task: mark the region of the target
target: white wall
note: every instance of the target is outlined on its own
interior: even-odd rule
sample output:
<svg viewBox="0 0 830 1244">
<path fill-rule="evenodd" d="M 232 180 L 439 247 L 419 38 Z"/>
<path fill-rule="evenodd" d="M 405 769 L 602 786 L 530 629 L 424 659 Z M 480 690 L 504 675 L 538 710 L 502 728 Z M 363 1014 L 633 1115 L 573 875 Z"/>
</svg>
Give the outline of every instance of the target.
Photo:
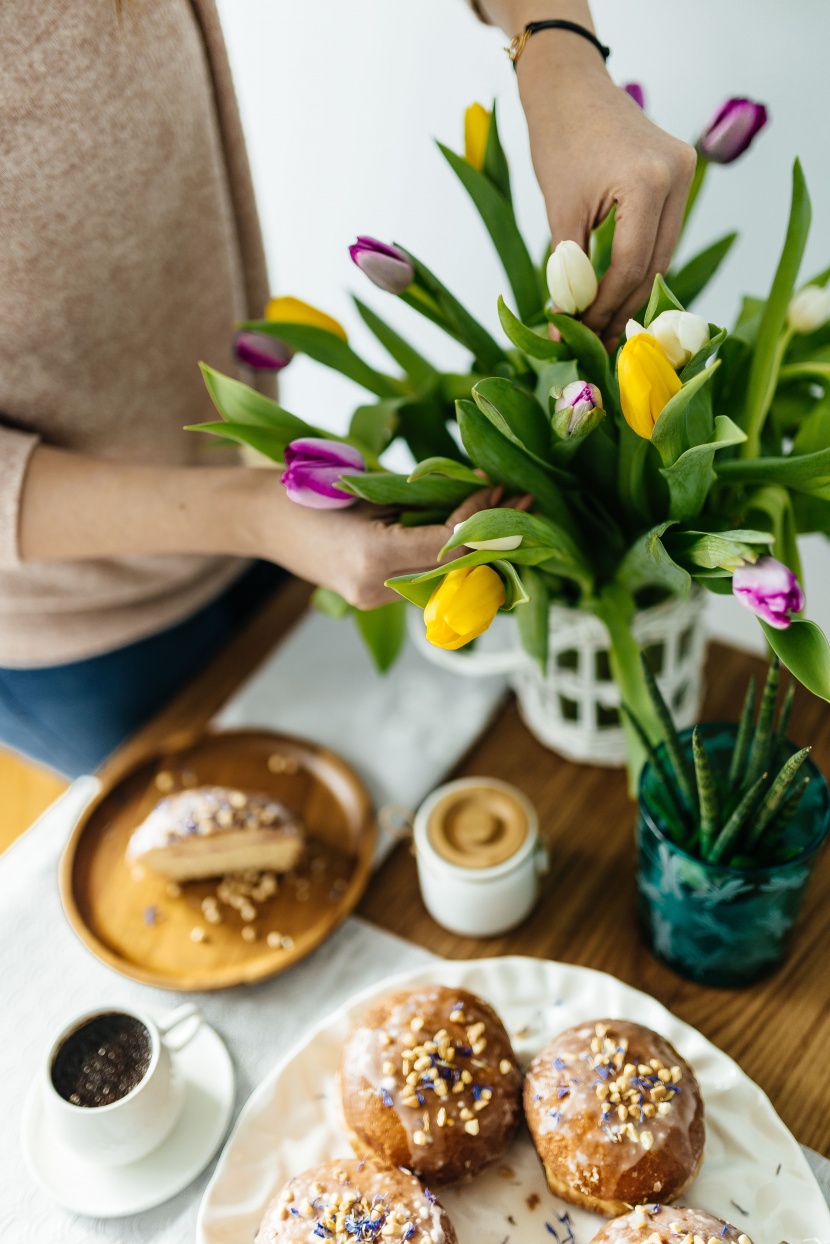
<svg viewBox="0 0 830 1244">
<path fill-rule="evenodd" d="M 463 110 L 470 101 L 498 99 L 503 136 L 511 156 L 519 218 L 540 253 L 545 241 L 545 216 L 529 163 L 525 130 L 501 33 L 480 27 L 459 0 L 219 0 L 247 135 L 275 292 L 293 293 L 327 309 L 346 324 L 355 345 L 380 363 L 384 361 L 350 306 L 347 290 L 355 289 L 443 364 L 463 359 L 436 329 L 367 284 L 348 259 L 347 246 L 359 232 L 402 242 L 425 261 L 486 320 L 495 324 L 495 300 L 505 285 L 483 229 L 431 137 L 460 149 Z M 593 0 L 598 31 L 614 51 L 609 67 L 619 81 L 637 79 L 646 85 L 650 114 L 668 130 L 691 139 L 723 97 L 743 93 L 768 103 L 773 121 L 750 154 L 736 166 L 714 170 L 684 248 L 691 252 L 735 226 L 742 235 L 722 275 L 711 285 L 704 312 L 715 322 L 731 323 L 740 292 L 765 293 L 774 269 L 786 221 L 791 160 L 800 153 L 813 197 L 814 225 L 803 275 L 830 264 L 829 74 L 830 8 L 826 0 L 684 0 Z M 289 409 L 342 430 L 361 391 L 301 358 L 283 378 L 282 398 Z M 830 547 L 821 539 L 804 542 L 810 615 L 830 626 Z M 752 618 L 729 600 L 712 601 L 711 629 L 734 642 L 758 643 L 760 633 Z"/>
</svg>

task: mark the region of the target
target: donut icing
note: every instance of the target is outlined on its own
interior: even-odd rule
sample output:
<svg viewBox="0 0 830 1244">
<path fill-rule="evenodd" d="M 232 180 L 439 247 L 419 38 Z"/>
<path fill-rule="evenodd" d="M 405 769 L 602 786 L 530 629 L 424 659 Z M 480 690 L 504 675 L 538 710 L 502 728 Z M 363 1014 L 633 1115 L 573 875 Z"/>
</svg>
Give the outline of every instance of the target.
<svg viewBox="0 0 830 1244">
<path fill-rule="evenodd" d="M 506 1031 L 492 1008 L 468 992 L 430 985 L 393 995 L 371 1010 L 354 1028 L 344 1047 L 341 1075 L 344 1115 L 356 1152 L 376 1154 L 392 1164 L 404 1166 L 432 1182 L 449 1182 L 469 1177 L 497 1158 L 511 1139 L 520 1115 L 521 1075 Z"/>
<path fill-rule="evenodd" d="M 703 1210 L 687 1207 L 656 1205 L 642 1206 L 606 1224 L 593 1239 L 592 1244 L 752 1244 L 751 1239 L 737 1228 Z"/>
<path fill-rule="evenodd" d="M 579 1024 L 556 1037 L 540 1052 L 529 1069 L 524 1091 L 525 1113 L 553 1192 L 604 1213 L 622 1212 L 630 1204 L 667 1201 L 678 1195 L 696 1173 L 701 1160 L 704 1140 L 703 1105 L 693 1072 L 666 1040 L 648 1029 L 626 1021 L 608 1020 Z"/>
<path fill-rule="evenodd" d="M 431 1193 L 412 1175 L 374 1162 L 344 1159 L 313 1168 L 294 1178 L 269 1203 L 255 1238 L 255 1244 L 371 1244 L 397 1244 L 406 1240 L 411 1244 L 457 1244 L 457 1237 L 445 1211 Z"/>
</svg>

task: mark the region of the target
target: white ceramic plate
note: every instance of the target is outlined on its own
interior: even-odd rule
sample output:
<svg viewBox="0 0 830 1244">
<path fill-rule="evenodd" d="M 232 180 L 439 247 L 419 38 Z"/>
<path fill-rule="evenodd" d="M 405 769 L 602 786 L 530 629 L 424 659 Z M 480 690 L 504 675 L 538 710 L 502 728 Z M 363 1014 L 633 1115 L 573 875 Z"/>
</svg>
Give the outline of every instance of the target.
<svg viewBox="0 0 830 1244">
<path fill-rule="evenodd" d="M 169 1199 L 190 1183 L 207 1165 L 225 1136 L 234 1103 L 235 1077 L 232 1062 L 222 1039 L 203 1021 L 193 1038 L 171 1055 L 184 1085 L 182 1113 L 169 1137 L 155 1150 L 139 1161 L 115 1168 L 103 1168 L 82 1159 L 67 1149 L 46 1125 L 39 1080 L 32 1086 L 24 1114 L 22 1138 L 25 1159 L 34 1178 L 53 1199 L 75 1213 L 96 1218 L 122 1217 L 145 1211 Z"/>
<path fill-rule="evenodd" d="M 312 1165 L 350 1154 L 337 1117 L 337 1069 L 343 1040 L 352 1022 L 370 1003 L 401 986 L 432 981 L 473 991 L 488 1000 L 503 1018 L 524 1065 L 552 1035 L 575 1023 L 597 1017 L 619 1017 L 642 1023 L 663 1034 L 695 1069 L 706 1105 L 707 1145 L 701 1174 L 682 1200 L 712 1212 L 736 1226 L 758 1244 L 830 1244 L 830 1212 L 798 1146 L 762 1091 L 721 1051 L 653 999 L 607 975 L 586 968 L 516 957 L 466 962 L 443 962 L 382 982 L 335 1013 L 261 1083 L 246 1104 L 202 1200 L 198 1223 L 198 1244 L 234 1244 L 252 1239 L 269 1197 L 290 1178 Z M 528 1135 L 521 1132 L 501 1161 L 471 1184 L 439 1193 L 458 1231 L 460 1244 L 565 1244 L 569 1237 L 564 1213 L 569 1213 L 576 1244 L 587 1244 L 602 1224 L 599 1217 L 567 1206 L 549 1193 Z"/>
</svg>

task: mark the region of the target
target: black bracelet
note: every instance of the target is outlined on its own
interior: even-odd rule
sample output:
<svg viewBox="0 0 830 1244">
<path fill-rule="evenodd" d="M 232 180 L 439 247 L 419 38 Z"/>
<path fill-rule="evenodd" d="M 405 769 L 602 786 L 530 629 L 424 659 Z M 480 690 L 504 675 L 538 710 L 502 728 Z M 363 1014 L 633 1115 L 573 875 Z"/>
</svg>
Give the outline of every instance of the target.
<svg viewBox="0 0 830 1244">
<path fill-rule="evenodd" d="M 517 62 L 530 38 L 540 31 L 548 29 L 556 29 L 568 31 L 582 37 L 591 43 L 599 52 L 606 62 L 609 58 L 611 49 L 600 41 L 594 33 L 579 24 L 566 20 L 551 19 L 529 22 L 519 35 L 515 36 L 506 50 L 513 64 L 515 70 Z"/>
</svg>

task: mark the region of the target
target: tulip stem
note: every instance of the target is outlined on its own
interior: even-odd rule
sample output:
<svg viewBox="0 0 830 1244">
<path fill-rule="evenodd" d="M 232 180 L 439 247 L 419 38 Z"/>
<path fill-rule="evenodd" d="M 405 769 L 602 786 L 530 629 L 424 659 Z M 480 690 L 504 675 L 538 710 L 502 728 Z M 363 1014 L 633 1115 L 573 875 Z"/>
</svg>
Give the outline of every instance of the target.
<svg viewBox="0 0 830 1244">
<path fill-rule="evenodd" d="M 681 236 L 686 227 L 701 191 L 709 168 L 710 161 L 698 151 L 695 171 L 688 195 L 684 213 L 683 228 Z"/>
</svg>

